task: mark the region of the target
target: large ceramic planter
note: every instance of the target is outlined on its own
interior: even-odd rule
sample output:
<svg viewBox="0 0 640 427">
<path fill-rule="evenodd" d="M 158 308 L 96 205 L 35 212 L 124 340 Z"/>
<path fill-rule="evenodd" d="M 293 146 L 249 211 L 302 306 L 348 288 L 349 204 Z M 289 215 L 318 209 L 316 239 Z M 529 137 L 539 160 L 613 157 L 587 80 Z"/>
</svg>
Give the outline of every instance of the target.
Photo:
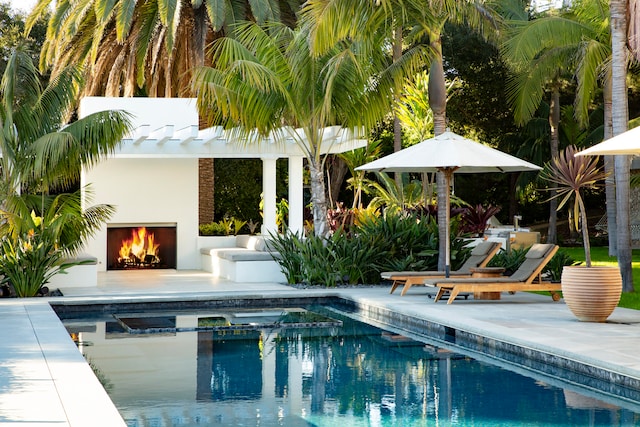
<svg viewBox="0 0 640 427">
<path fill-rule="evenodd" d="M 618 267 L 600 266 L 564 266 L 562 274 L 562 289 L 565 302 L 574 315 L 581 321 L 596 322 L 604 322 L 611 314 L 619 302 L 622 290 L 622 278 Z"/>
</svg>

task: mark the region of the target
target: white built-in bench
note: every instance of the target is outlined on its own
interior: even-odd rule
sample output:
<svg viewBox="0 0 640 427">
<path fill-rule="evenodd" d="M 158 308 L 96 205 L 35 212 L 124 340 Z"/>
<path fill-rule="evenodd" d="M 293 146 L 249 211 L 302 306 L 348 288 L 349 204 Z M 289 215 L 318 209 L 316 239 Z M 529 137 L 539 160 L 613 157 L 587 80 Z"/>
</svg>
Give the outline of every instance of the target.
<svg viewBox="0 0 640 427">
<path fill-rule="evenodd" d="M 281 255 L 277 252 L 269 249 L 268 240 L 261 236 L 239 235 L 227 241 L 228 246 L 218 247 L 204 247 L 200 249 L 202 269 L 211 273 L 216 277 L 223 278 L 237 282 L 286 282 L 286 278 L 281 271 L 280 266 L 274 259 Z"/>
<path fill-rule="evenodd" d="M 93 287 L 97 286 L 97 258 L 90 255 L 83 255 L 76 256 L 72 261 L 83 261 L 83 264 L 73 266 L 66 270 L 65 273 L 58 273 L 51 278 L 47 285 L 51 289 L 85 287 Z"/>
</svg>

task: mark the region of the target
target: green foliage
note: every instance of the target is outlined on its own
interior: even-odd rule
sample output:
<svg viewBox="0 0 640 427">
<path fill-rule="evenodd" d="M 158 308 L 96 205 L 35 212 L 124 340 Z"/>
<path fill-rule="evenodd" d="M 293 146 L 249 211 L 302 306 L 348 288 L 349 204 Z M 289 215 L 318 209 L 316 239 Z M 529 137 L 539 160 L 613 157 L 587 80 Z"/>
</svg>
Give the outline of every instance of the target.
<svg viewBox="0 0 640 427">
<path fill-rule="evenodd" d="M 46 20 L 49 16 L 44 16 L 35 22 L 34 26 L 27 37 L 24 35 L 25 25 L 25 18 L 21 12 L 17 12 L 11 9 L 9 4 L 5 2 L 0 2 L 0 74 L 4 71 L 7 59 L 11 56 L 11 50 L 18 48 L 28 53 L 34 63 L 38 63 L 40 48 L 46 40 Z"/>
<path fill-rule="evenodd" d="M 375 283 L 379 282 L 381 268 L 385 263 L 387 256 L 381 236 L 372 236 L 372 239 L 360 238 L 349 238 L 341 233 L 335 233 L 332 238 L 332 244 L 331 249 L 335 258 L 335 269 L 342 275 L 341 279 L 349 284 L 368 283 Z"/>
<path fill-rule="evenodd" d="M 363 190 L 372 197 L 369 207 L 376 208 L 384 206 L 386 211 L 395 214 L 404 210 L 415 209 L 420 206 L 424 206 L 425 200 L 431 200 L 432 192 L 427 189 L 428 194 L 424 194 L 422 183 L 416 180 L 408 182 L 409 174 L 403 174 L 400 186 L 386 172 L 376 173 L 377 181 L 367 180 L 363 180 L 364 185 Z"/>
<path fill-rule="evenodd" d="M 554 157 L 550 163 L 546 164 L 541 174 L 542 178 L 555 185 L 555 193 L 550 199 L 561 199 L 558 205 L 558 211 L 573 197 L 573 214 L 575 230 L 582 228 L 583 242 L 585 254 L 585 263 L 587 267 L 591 267 L 591 259 L 586 210 L 582 196 L 582 192 L 587 189 L 597 189 L 604 181 L 606 174 L 598 162 L 598 156 L 574 156 L 577 151 L 576 146 L 568 146 L 558 157 Z"/>
<path fill-rule="evenodd" d="M 75 264 L 62 262 L 64 256 L 73 256 L 90 236 L 95 233 L 114 211 L 110 205 L 84 206 L 81 191 L 66 193 L 78 182 L 82 168 L 92 166 L 114 150 L 130 128 L 129 116 L 125 112 L 110 111 L 98 112 L 67 124 L 68 117 L 75 107 L 83 82 L 83 72 L 73 67 L 61 70 L 57 76 L 46 85 L 41 84 L 42 79 L 31 58 L 23 50 L 15 49 L 9 57 L 0 82 L 0 150 L 2 154 L 0 161 L 0 234 L 2 263 L 0 270 L 4 281 L 12 284 L 18 296 L 33 296 L 55 274 Z"/>
<path fill-rule="evenodd" d="M 242 218 L 256 222 L 261 220 L 261 212 L 260 205 L 262 190 L 262 165 L 260 159 L 214 159 L 214 190 L 215 206 L 214 219 L 219 220 L 220 218 L 231 217 Z M 287 159 L 279 159 L 276 163 L 276 186 L 278 199 L 287 195 Z"/>
<path fill-rule="evenodd" d="M 227 229 L 224 225 L 217 222 L 211 222 L 213 223 L 199 224 L 199 234 L 202 236 L 222 236 L 227 235 Z"/>
<path fill-rule="evenodd" d="M 433 113 L 430 107 L 428 97 L 428 85 L 429 77 L 427 71 L 422 71 L 416 75 L 411 79 L 406 81 L 403 90 L 400 101 L 396 106 L 396 115 L 402 124 L 405 135 L 410 145 L 412 145 L 429 138 L 433 136 Z M 452 86 L 449 84 L 447 92 L 449 93 Z"/>
<path fill-rule="evenodd" d="M 380 250 L 387 254 L 387 259 L 397 265 L 398 260 L 407 260 L 407 263 L 402 270 L 431 270 L 437 268 L 438 239 L 437 228 L 434 220 L 428 217 L 419 221 L 416 215 L 389 214 L 383 217 L 369 215 L 361 218 L 354 233 L 360 238 L 372 242 L 377 241 L 380 246 Z M 384 262 L 380 271 L 388 271 L 387 266 Z"/>
<path fill-rule="evenodd" d="M 211 45 L 214 67 L 195 67 L 191 88 L 198 93 L 198 108 L 205 120 L 235 127 L 235 132 L 250 142 L 267 136 L 280 141 L 288 137 L 294 141 L 305 155 L 310 173 L 310 189 L 313 206 L 314 233 L 321 236 L 328 234 L 322 152 L 323 130 L 326 126 L 372 127 L 388 112 L 391 99 L 389 95 L 403 77 L 422 66 L 426 57 L 425 49 L 415 48 L 404 53 L 403 59 L 389 67 L 384 31 L 377 31 L 367 34 L 374 39 L 361 44 L 350 38 L 337 40 L 332 37 L 324 40 L 314 28 L 319 22 L 312 18 L 295 28 L 275 22 L 262 26 L 252 21 L 234 26 L 232 35 L 217 39 Z"/>
<path fill-rule="evenodd" d="M 288 283 L 292 284 L 297 283 L 302 283 L 302 273 L 304 260 L 298 249 L 302 244 L 303 236 L 288 231 L 284 234 L 270 234 L 271 244 L 272 249 L 280 253 L 281 257 L 276 260 L 280 266 L 282 271 L 286 278 Z"/>
<path fill-rule="evenodd" d="M 246 221 L 232 217 L 230 218 L 225 218 L 217 222 L 206 223 L 199 225 L 199 234 L 202 236 L 225 236 L 241 234 L 243 227 L 248 224 Z M 253 230 L 251 235 L 257 226 L 257 223 L 250 223 L 249 226 L 250 231 Z"/>
<path fill-rule="evenodd" d="M 9 234 L 5 234 L 0 241 L 0 272 L 2 276 L 0 283 L 7 284 L 12 287 L 17 297 L 32 297 L 37 296 L 43 286 L 56 274 L 63 272 L 67 269 L 83 262 L 65 262 L 66 253 L 63 247 L 59 246 L 55 233 L 55 227 L 46 227 L 41 218 L 31 214 L 33 228 L 14 237 Z"/>
<path fill-rule="evenodd" d="M 572 266 L 581 264 L 581 262 L 576 260 L 569 254 L 563 250 L 559 250 L 546 265 L 542 273 L 547 273 L 551 278 L 552 282 L 560 282 L 561 280 L 562 271 L 564 266 Z"/>
<path fill-rule="evenodd" d="M 319 236 L 312 235 L 306 239 L 298 242 L 297 249 L 302 260 L 301 283 L 315 285 L 322 284 L 328 287 L 335 287 L 338 283 L 342 281 L 342 275 L 336 265 L 336 253 L 332 250 L 336 240 L 341 239 L 340 235 L 334 235 L 329 239 Z"/>
<path fill-rule="evenodd" d="M 237 234 L 241 234 L 242 229 L 247 223 L 247 221 L 241 220 L 236 218 L 232 218 L 233 225 L 233 229 L 236 235 Z"/>
<path fill-rule="evenodd" d="M 343 283 L 355 284 L 360 283 L 377 283 L 380 279 L 380 272 L 394 270 L 427 270 L 436 268 L 438 248 L 437 235 L 437 226 L 433 220 L 428 218 L 420 221 L 413 215 L 390 215 L 385 218 L 370 216 L 364 217 L 350 234 L 336 232 L 329 238 L 311 236 L 304 238 L 290 233 L 272 236 L 274 249 L 281 253 L 281 257 L 278 261 L 289 283 L 303 283 L 331 287 Z M 462 239 L 452 239 L 452 254 L 453 268 L 457 268 L 468 256 L 469 250 Z"/>
<path fill-rule="evenodd" d="M 288 199 L 282 198 L 280 201 L 276 202 L 276 224 L 279 231 L 284 231 L 287 225 L 289 209 Z"/>
</svg>

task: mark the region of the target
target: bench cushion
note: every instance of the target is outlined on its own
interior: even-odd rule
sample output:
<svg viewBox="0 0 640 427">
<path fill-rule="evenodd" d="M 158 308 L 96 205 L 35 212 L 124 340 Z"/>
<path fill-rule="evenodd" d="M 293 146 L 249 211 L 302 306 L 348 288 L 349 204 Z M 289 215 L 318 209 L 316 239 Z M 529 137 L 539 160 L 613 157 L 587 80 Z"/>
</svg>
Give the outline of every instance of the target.
<svg viewBox="0 0 640 427">
<path fill-rule="evenodd" d="M 273 254 L 270 252 L 257 251 L 249 249 L 236 248 L 236 249 L 221 250 L 216 253 L 217 257 L 228 260 L 233 262 L 244 261 L 270 261 L 274 259 L 274 256 L 279 256 L 279 254 Z"/>
<path fill-rule="evenodd" d="M 244 248 L 259 251 L 265 251 L 266 247 L 265 239 L 261 236 L 245 235 L 237 235 L 235 245 L 239 248 Z"/>
</svg>

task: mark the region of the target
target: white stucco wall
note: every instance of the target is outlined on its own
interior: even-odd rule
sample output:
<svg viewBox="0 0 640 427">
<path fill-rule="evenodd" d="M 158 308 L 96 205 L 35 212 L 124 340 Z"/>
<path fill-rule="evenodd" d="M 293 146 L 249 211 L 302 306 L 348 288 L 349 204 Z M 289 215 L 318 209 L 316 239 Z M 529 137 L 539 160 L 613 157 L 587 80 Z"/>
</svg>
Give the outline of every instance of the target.
<svg viewBox="0 0 640 427">
<path fill-rule="evenodd" d="M 144 225 L 177 225 L 177 269 L 200 269 L 200 257 L 197 247 L 198 225 L 198 158 L 168 158 L 164 156 L 147 155 L 134 158 L 121 158 L 116 151 L 114 156 L 83 172 L 83 185 L 89 183 L 93 194 L 92 204 L 104 203 L 116 206 L 116 212 L 108 224 L 113 225 L 125 224 Z M 198 116 L 194 99 L 158 98 L 113 98 L 89 97 L 82 100 L 80 106 L 80 118 L 95 112 L 107 110 L 123 110 L 132 114 L 134 128 L 143 125 L 149 125 L 151 131 L 169 124 L 177 129 L 198 124 Z M 98 258 L 98 271 L 106 271 L 106 226 L 85 245 L 85 251 Z"/>
<path fill-rule="evenodd" d="M 198 225 L 198 159 L 119 159 L 115 158 L 104 162 L 85 172 L 85 181 L 91 183 L 93 194 L 92 204 L 104 203 L 116 206 L 116 213 L 108 223 L 112 225 L 128 224 L 154 226 L 153 225 L 177 225 L 177 269 L 200 269 L 199 254 L 197 247 Z M 96 236 L 87 243 L 86 252 L 98 257 L 98 271 L 106 271 L 106 226 Z"/>
<path fill-rule="evenodd" d="M 131 114 L 134 128 L 143 125 L 149 125 L 151 131 L 158 129 L 166 125 L 175 125 L 175 130 L 192 125 L 198 125 L 198 115 L 195 98 L 127 98 L 105 97 L 86 97 L 81 100 L 79 110 L 79 116 L 84 117 L 94 112 L 112 110 L 123 110 Z"/>
<path fill-rule="evenodd" d="M 94 197 L 92 204 L 103 203 L 116 205 L 116 215 L 109 221 L 110 225 L 152 225 L 177 224 L 177 269 L 201 269 L 197 245 L 198 229 L 198 158 L 262 158 L 264 171 L 263 192 L 267 201 L 264 207 L 264 232 L 275 230 L 275 159 L 289 158 L 290 177 L 289 192 L 290 220 L 289 225 L 292 230 L 302 230 L 303 195 L 303 154 L 299 146 L 291 140 L 275 142 L 270 137 L 251 144 L 218 127 L 199 130 L 196 100 L 192 98 L 127 98 L 87 97 L 80 101 L 79 116 L 84 117 L 95 112 L 109 110 L 122 110 L 131 114 L 133 131 L 124 138 L 115 153 L 92 169 L 83 171 L 82 185 L 91 184 Z M 337 153 L 365 146 L 366 140 L 357 138 L 358 132 L 333 126 L 325 129 L 323 145 L 325 152 Z M 106 227 L 85 244 L 85 252 L 98 258 L 98 271 L 106 271 Z"/>
</svg>

